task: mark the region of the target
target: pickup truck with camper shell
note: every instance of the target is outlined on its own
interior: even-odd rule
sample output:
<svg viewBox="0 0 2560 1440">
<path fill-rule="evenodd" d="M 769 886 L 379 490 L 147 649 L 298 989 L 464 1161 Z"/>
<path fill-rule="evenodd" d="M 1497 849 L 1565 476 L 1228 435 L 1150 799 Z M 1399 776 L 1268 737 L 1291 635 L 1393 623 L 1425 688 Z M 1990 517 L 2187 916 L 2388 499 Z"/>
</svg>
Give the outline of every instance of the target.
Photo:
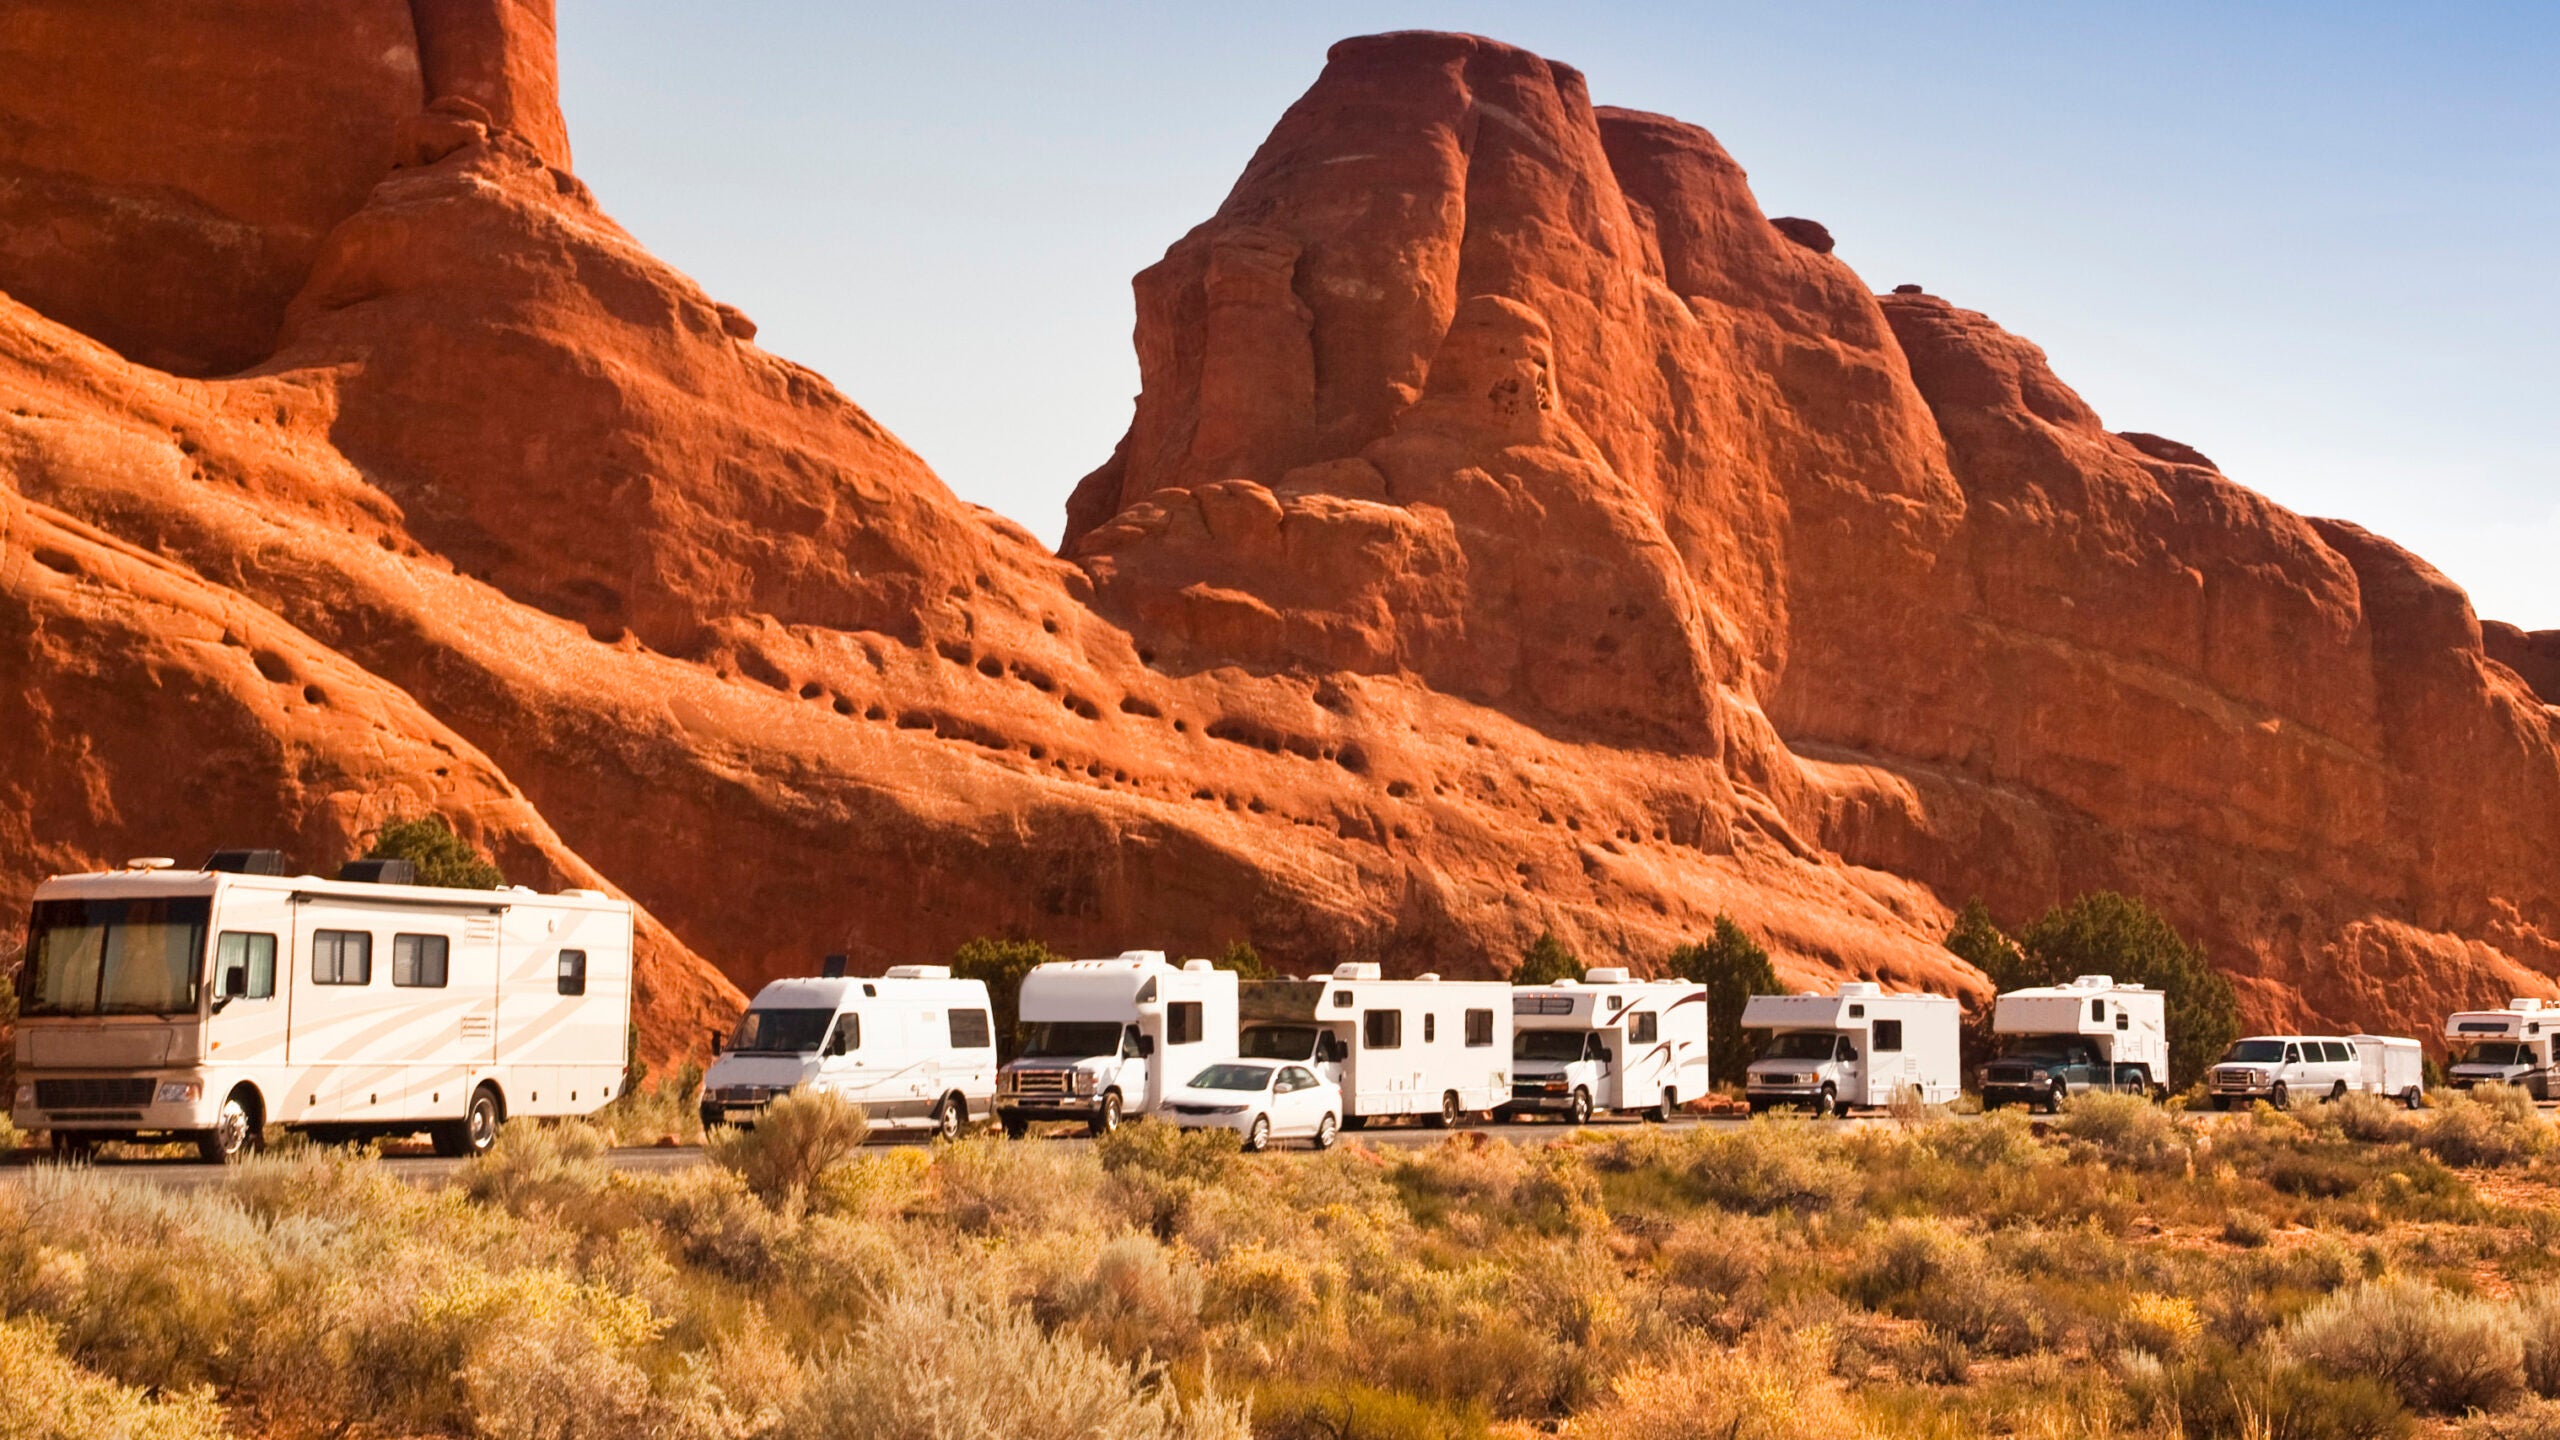
<svg viewBox="0 0 2560 1440">
<path fill-rule="evenodd" d="M 2165 1099 L 2169 1056 L 2164 993 L 2134 984 L 2119 985 L 2108 975 L 2085 975 L 2061 985 L 2024 988 L 2000 994 L 1994 1001 L 1993 1030 L 1998 1042 L 1994 1056 L 1977 1069 L 1978 1086 L 1986 1109 L 2017 1103 L 2053 1112 L 2072 1096 L 2097 1090 L 2144 1094 Z"/>
</svg>

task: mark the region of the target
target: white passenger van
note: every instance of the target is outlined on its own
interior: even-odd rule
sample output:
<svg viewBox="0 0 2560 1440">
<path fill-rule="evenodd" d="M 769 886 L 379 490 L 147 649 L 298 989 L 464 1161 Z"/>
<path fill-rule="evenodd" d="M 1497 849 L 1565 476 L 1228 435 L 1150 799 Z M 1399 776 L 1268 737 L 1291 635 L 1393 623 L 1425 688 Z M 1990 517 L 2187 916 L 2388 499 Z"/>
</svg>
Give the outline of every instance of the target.
<svg viewBox="0 0 2560 1440">
<path fill-rule="evenodd" d="M 1830 996 L 1812 992 L 1778 996 L 1753 996 L 1746 1002 L 1742 1026 L 1774 1031 L 1764 1055 L 1747 1069 L 1746 1096 L 1753 1113 L 1777 1106 L 1800 1106 L 1820 1115 L 1889 1104 L 1906 1091 L 1931 1104 L 1952 1102 L 1962 1093 L 1959 1042 L 1961 1011 L 1956 999 L 1930 994 L 1886 994 L 1873 982 L 1844 982 Z"/>
<path fill-rule="evenodd" d="M 1452 982 L 1429 973 L 1413 979 L 1386 979 L 1375 962 L 1343 962 L 1327 977 L 1248 982 L 1245 989 L 1248 1020 L 1240 1040 L 1243 1058 L 1303 1062 L 1340 1086 L 1344 1128 L 1359 1128 L 1375 1118 L 1413 1116 L 1438 1127 L 1456 1124 L 1463 1114 L 1490 1112 L 1510 1100 L 1511 986 L 1501 981 Z"/>
<path fill-rule="evenodd" d="M 804 1087 L 841 1096 L 863 1106 L 875 1130 L 926 1131 L 955 1140 L 971 1120 L 992 1117 L 997 1065 L 989 996 L 984 981 L 952 979 L 948 965 L 902 965 L 874 978 L 833 976 L 777 979 L 761 989 L 705 1078 L 700 1107 L 705 1130 L 724 1124 L 752 1126 L 770 1101 Z"/>
<path fill-rule="evenodd" d="M 2068 1096 L 2097 1090 L 2165 1097 L 2169 1071 L 2164 992 L 2117 982 L 2109 975 L 2085 975 L 2063 985 L 2021 988 L 1996 997 L 1992 1025 L 1999 1042 L 1994 1057 L 1979 1069 L 1979 1088 L 1986 1108 L 2017 1102 L 2055 1111 Z"/>
<path fill-rule="evenodd" d="M 2553 1076 L 2555 1039 L 2560 1037 L 2560 1010 L 2549 1010 L 2541 999 L 2522 997 L 2510 1000 L 2505 1009 L 2456 1012 L 2445 1021 L 2444 1037 L 2452 1047 L 2452 1062 L 2445 1079 L 2452 1088 L 2467 1089 L 2480 1084 L 2504 1084 L 2526 1089 L 2537 1101 L 2556 1098 Z"/>
<path fill-rule="evenodd" d="M 1079 1119 L 1097 1136 L 1117 1128 L 1124 1118 L 1155 1113 L 1169 1087 L 1189 1081 L 1208 1063 L 1234 1056 L 1237 1042 L 1237 976 L 1198 958 L 1173 966 L 1161 951 L 1131 951 L 1114 958 L 1052 962 L 1035 967 L 1022 982 L 1018 1007 L 1020 1031 L 1016 1056 L 1000 1072 L 995 1108 L 1007 1135 L 1019 1138 L 1035 1120 Z"/>
<path fill-rule="evenodd" d="M 280 1122 L 331 1139 L 430 1131 L 442 1155 L 486 1151 L 506 1118 L 587 1115 L 610 1101 L 625 1076 L 634 926 L 630 904 L 593 891 L 467 890 L 415 885 L 407 861 L 352 861 L 337 879 L 283 876 L 277 851 L 226 851 L 192 872 L 150 859 L 116 872 L 50 878 L 35 891 L 16 1042 L 15 1125 L 50 1132 L 58 1152 L 79 1155 L 102 1140 L 157 1136 L 192 1139 L 206 1159 L 229 1160 L 257 1146 L 262 1126 Z"/>
<path fill-rule="evenodd" d="M 2208 1073 L 2208 1092 L 2214 1109 L 2227 1110 L 2263 1099 L 2276 1109 L 2286 1109 L 2296 1099 L 2333 1100 L 2358 1090 L 2398 1099 L 2415 1109 L 2422 1097 L 2422 1052 L 2416 1040 L 2362 1034 L 2350 1036 L 2256 1036 L 2235 1041 Z"/>
<path fill-rule="evenodd" d="M 1669 1120 L 1682 1100 L 1710 1092 L 1708 1004 L 1704 986 L 1681 980 L 1637 981 L 1622 967 L 1588 969 L 1582 980 L 1513 990 L 1513 1074 L 1508 1114 L 1553 1113 L 1581 1125 L 1597 1111 L 1640 1112 L 1653 1121 Z"/>
</svg>

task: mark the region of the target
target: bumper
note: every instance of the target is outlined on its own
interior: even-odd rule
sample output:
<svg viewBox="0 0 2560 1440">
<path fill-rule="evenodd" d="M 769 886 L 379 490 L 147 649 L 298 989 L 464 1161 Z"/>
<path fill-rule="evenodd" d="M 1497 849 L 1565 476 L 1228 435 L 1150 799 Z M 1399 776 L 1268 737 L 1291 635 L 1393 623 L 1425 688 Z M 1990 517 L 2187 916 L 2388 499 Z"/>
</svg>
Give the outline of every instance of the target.
<svg viewBox="0 0 2560 1440">
<path fill-rule="evenodd" d="M 2054 1091 L 2046 1085 L 2013 1084 L 1984 1084 L 1980 1091 L 1983 1104 L 1987 1106 L 2010 1104 L 2028 1104 L 2041 1103 L 2053 1095 Z"/>
<path fill-rule="evenodd" d="M 1796 1085 L 1778 1086 L 1750 1084 L 1745 1087 L 1749 1102 L 1764 1104 L 1814 1104 L 1821 1099 L 1822 1087 L 1818 1085 Z"/>
<path fill-rule="evenodd" d="M 1102 1111 L 1100 1096 L 1083 1097 L 1046 1095 L 1024 1096 L 998 1094 L 994 1105 L 1000 1115 L 1028 1120 L 1090 1120 Z"/>
<path fill-rule="evenodd" d="M 1182 1130 L 1223 1129 L 1243 1133 L 1249 1130 L 1259 1112 L 1248 1109 L 1234 1114 L 1187 1114 L 1169 1107 L 1159 1113 L 1159 1118 Z"/>
<path fill-rule="evenodd" d="M 179 1132 L 211 1129 L 223 1098 L 205 1078 L 185 1071 L 148 1076 L 20 1075 L 18 1095 L 12 1097 L 11 1124 L 23 1131 Z M 140 1084 L 147 1079 L 149 1090 L 128 1095 L 100 1091 L 94 1082 Z M 67 1083 L 75 1093 L 45 1097 L 43 1090 Z"/>
</svg>

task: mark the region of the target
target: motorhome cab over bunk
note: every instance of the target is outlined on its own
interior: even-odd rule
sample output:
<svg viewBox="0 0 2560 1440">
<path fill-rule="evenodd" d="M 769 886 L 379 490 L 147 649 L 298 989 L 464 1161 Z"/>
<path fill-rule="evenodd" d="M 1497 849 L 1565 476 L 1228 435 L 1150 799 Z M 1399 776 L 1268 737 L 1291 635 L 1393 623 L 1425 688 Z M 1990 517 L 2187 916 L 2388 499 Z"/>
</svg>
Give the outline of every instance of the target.
<svg viewBox="0 0 2560 1440">
<path fill-rule="evenodd" d="M 875 1130 L 926 1130 L 956 1140 L 971 1120 L 992 1117 L 997 1064 L 988 991 L 983 981 L 952 979 L 948 965 L 903 965 L 872 978 L 829 976 L 775 980 L 760 990 L 706 1077 L 699 1109 L 706 1130 L 724 1124 L 752 1126 L 771 1101 L 804 1087 L 841 1096 L 863 1106 Z"/>
<path fill-rule="evenodd" d="M 2461 1090 L 2482 1084 L 2504 1084 L 2526 1089 L 2536 1101 L 2552 1099 L 2560 1088 L 2553 1083 L 2554 1041 L 2560 1038 L 2560 1009 L 2546 1009 L 2543 1001 L 2533 998 L 2513 998 L 2504 1009 L 2456 1012 L 2447 1018 L 2443 1033 L 2452 1050 L 2452 1063 L 2446 1073 L 2447 1085 Z"/>
<path fill-rule="evenodd" d="M 1097 1136 L 1117 1128 L 1124 1118 L 1155 1113 L 1169 1089 L 1191 1080 L 1208 1062 L 1234 1056 L 1237 1039 L 1237 976 L 1198 958 L 1173 966 L 1161 951 L 1130 951 L 1115 958 L 1051 962 L 1034 967 L 1019 988 L 1019 1050 L 999 1074 L 996 1111 L 1007 1134 L 1018 1139 L 1034 1121 L 1069 1119 L 1083 1122 Z"/>
<path fill-rule="evenodd" d="M 1509 1101 L 1512 1031 L 1511 987 L 1505 982 L 1444 981 L 1432 973 L 1409 979 L 1386 979 L 1375 962 L 1343 962 L 1327 977 L 1246 982 L 1240 995 L 1245 1017 L 1239 1052 L 1246 1059 L 1300 1062 L 1340 1086 L 1344 1128 L 1358 1129 L 1373 1119 L 1410 1115 L 1432 1125 L 1454 1125 L 1464 1114 L 1489 1112 Z"/>
<path fill-rule="evenodd" d="M 143 860 L 122 871 L 51 878 L 36 889 L 20 991 L 14 1124 L 51 1133 L 58 1150 L 77 1154 L 101 1141 L 150 1135 L 190 1138 L 208 1159 L 231 1159 L 257 1146 L 262 1126 L 281 1123 L 331 1138 L 430 1132 L 440 1154 L 485 1151 L 508 1117 L 585 1115 L 608 1103 L 625 1076 L 634 930 L 630 904 L 593 891 L 467 890 L 413 885 L 407 861 L 352 861 L 337 879 L 284 876 L 277 851 L 227 851 L 193 872 Z"/>
<path fill-rule="evenodd" d="M 1707 998 L 1704 985 L 1679 980 L 1635 981 L 1624 967 L 1588 969 L 1582 981 L 1516 989 L 1513 994 L 1514 1046 L 1510 1114 L 1550 1113 L 1581 1125 L 1596 1112 L 1642 1112 L 1649 1120 L 1668 1120 L 1681 1101 L 1710 1092 Z"/>
<path fill-rule="evenodd" d="M 1885 1106 L 1907 1090 L 1930 1104 L 1953 1102 L 1961 1092 L 1959 1047 L 1960 1007 L 1954 998 L 1925 994 L 1886 994 L 1873 982 L 1844 982 L 1834 994 L 1755 995 L 1746 1002 L 1742 1026 L 1773 1030 L 1766 1053 L 1747 1070 L 1746 1095 L 1754 1113 L 1775 1106 L 1803 1106 L 1819 1114 L 1835 1114 L 1847 1108 Z"/>
</svg>

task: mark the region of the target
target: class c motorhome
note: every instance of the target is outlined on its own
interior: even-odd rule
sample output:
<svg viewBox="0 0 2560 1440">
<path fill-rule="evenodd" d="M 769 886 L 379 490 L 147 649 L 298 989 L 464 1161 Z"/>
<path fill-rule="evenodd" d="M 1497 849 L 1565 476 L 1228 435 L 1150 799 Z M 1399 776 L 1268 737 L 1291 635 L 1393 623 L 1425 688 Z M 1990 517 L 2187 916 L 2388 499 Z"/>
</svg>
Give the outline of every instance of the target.
<svg viewBox="0 0 2560 1440">
<path fill-rule="evenodd" d="M 1173 966 L 1161 951 L 1130 951 L 1114 958 L 1052 962 L 1035 967 L 1024 979 L 1019 994 L 1020 1039 L 1017 1054 L 1000 1072 L 995 1108 L 1008 1135 L 1019 1138 L 1035 1120 L 1082 1120 L 1094 1134 L 1108 1133 L 1125 1118 L 1155 1113 L 1169 1088 L 1188 1082 L 1206 1063 L 1234 1056 L 1237 1042 L 1237 976 L 1199 958 Z"/>
<path fill-rule="evenodd" d="M 1668 1120 L 1681 1102 L 1710 1092 L 1708 1003 L 1704 986 L 1680 980 L 1637 981 L 1622 967 L 1588 969 L 1582 980 L 1513 990 L 1513 1074 L 1509 1113 L 1555 1113 L 1578 1125 L 1597 1112 L 1639 1112 L 1654 1120 Z"/>
<path fill-rule="evenodd" d="M 1389 980 L 1373 962 L 1343 962 L 1328 976 L 1248 982 L 1243 990 L 1245 1017 L 1239 1052 L 1244 1058 L 1304 1062 L 1340 1086 L 1344 1127 L 1357 1129 L 1375 1119 L 1410 1116 L 1435 1125 L 1454 1125 L 1464 1114 L 1489 1112 L 1509 1101 L 1512 1033 L 1511 986 L 1499 981 L 1444 981 L 1435 975 Z"/>
<path fill-rule="evenodd" d="M 997 1064 L 989 994 L 983 981 L 953 979 L 946 965 L 892 966 L 880 977 L 785 978 L 763 986 L 705 1078 L 700 1111 L 706 1131 L 720 1124 L 752 1125 L 771 1101 L 803 1088 L 833 1093 L 862 1106 L 875 1130 L 925 1131 L 956 1140 L 970 1121 L 992 1117 Z"/>
<path fill-rule="evenodd" d="M 1873 982 L 1843 982 L 1833 994 L 1755 995 L 1747 1001 L 1741 1025 L 1773 1031 L 1766 1052 L 1747 1071 L 1746 1096 L 1754 1113 L 1776 1106 L 1804 1107 L 1818 1114 L 1835 1114 L 1850 1108 L 1883 1106 L 1907 1092 L 1930 1104 L 1953 1102 L 1961 1093 L 1959 1044 L 1960 1006 L 1953 998 L 1927 994 L 1887 994 Z"/>
<path fill-rule="evenodd" d="M 2553 1076 L 2555 1041 L 2560 1041 L 2560 1009 L 2547 1008 L 2542 1000 L 2522 997 L 2510 1000 L 2505 1009 L 2456 1012 L 2446 1019 L 2443 1035 L 2452 1048 L 2452 1063 L 2445 1075 L 2448 1086 L 2465 1090 L 2481 1084 L 2504 1084 L 2526 1089 L 2536 1101 L 2556 1098 Z"/>
<path fill-rule="evenodd" d="M 328 1138 L 431 1132 L 440 1154 L 485 1151 L 507 1118 L 587 1115 L 609 1102 L 625 1077 L 634 926 L 630 904 L 593 891 L 467 890 L 412 885 L 406 861 L 352 862 L 345 873 L 373 879 L 285 876 L 276 851 L 230 851 L 192 872 L 142 860 L 121 871 L 50 878 L 34 894 L 16 1043 L 15 1125 L 52 1134 L 57 1149 L 76 1154 L 102 1140 L 157 1136 L 191 1139 L 208 1159 L 231 1159 L 257 1146 L 264 1125 L 285 1124 Z"/>
<path fill-rule="evenodd" d="M 2168 1070 L 2165 993 L 2138 985 L 2117 984 L 2110 975 L 2086 975 L 2062 985 L 2021 988 L 1996 997 L 1992 1026 L 1999 1043 L 1994 1057 L 1980 1068 L 1979 1085 L 1986 1108 L 2020 1102 L 2052 1111 L 2071 1095 L 2097 1090 L 2143 1094 L 2165 1099 Z"/>
</svg>

